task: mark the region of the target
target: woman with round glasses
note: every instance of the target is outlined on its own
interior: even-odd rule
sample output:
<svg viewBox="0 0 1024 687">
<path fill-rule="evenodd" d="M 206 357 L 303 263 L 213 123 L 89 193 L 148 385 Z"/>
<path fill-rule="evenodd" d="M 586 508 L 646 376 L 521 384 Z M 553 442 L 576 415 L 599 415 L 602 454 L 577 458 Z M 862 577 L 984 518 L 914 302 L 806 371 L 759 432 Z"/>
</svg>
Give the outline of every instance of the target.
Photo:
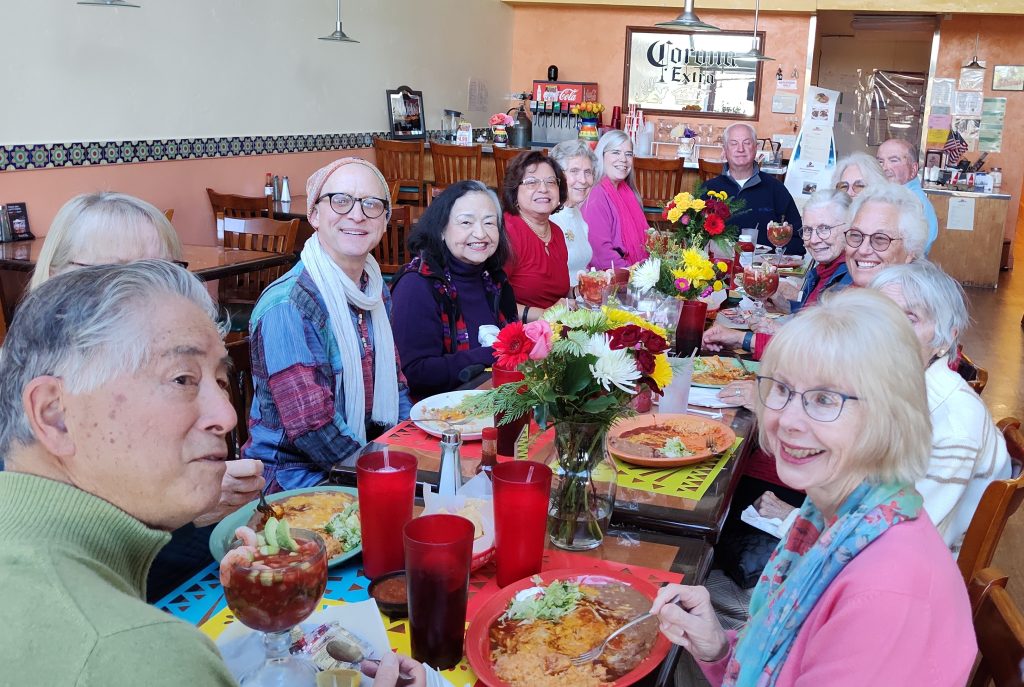
<svg viewBox="0 0 1024 687">
<path fill-rule="evenodd" d="M 622 130 L 611 130 L 601 137 L 595 150 L 596 162 L 594 187 L 581 207 L 581 213 L 589 228 L 589 238 L 593 253 L 590 265 L 596 269 L 621 268 L 628 267 L 647 259 L 646 240 L 648 225 L 635 179 L 633 164 L 633 146 L 628 136 Z"/>
<path fill-rule="evenodd" d="M 264 460 L 271 490 L 300 488 L 324 483 L 331 468 L 408 415 L 411 405 L 397 355 L 390 323 L 391 299 L 371 250 L 378 244 L 387 228 L 391 201 L 387 184 L 379 170 L 367 161 L 352 157 L 339 159 L 317 171 L 307 181 L 307 217 L 315 231 L 303 248 L 300 262 L 263 292 L 253 311 L 250 333 L 254 395 L 250 418 L 250 440 L 243 448 L 243 456 Z"/>
<path fill-rule="evenodd" d="M 774 455 L 779 475 L 786 484 L 808 494 L 793 524 L 773 553 L 752 595 L 749 620 L 738 633 L 723 631 L 705 588 L 670 584 L 660 590 L 651 610 L 660 617 L 662 634 L 691 653 L 712 685 L 925 685 L 941 687 L 965 684 L 977 652 L 970 608 L 963 580 L 913 484 L 924 475 L 931 447 L 924 375 L 919 364 L 916 339 L 902 312 L 878 293 L 849 289 L 801 312 L 775 336 L 761 363 L 756 410 L 761 443 Z"/>
<path fill-rule="evenodd" d="M 838 161 L 832 179 L 833 188 L 847 194 L 852 200 L 867 188 L 883 184 L 888 182 L 875 158 L 863 152 L 855 152 L 843 158 Z"/>
<path fill-rule="evenodd" d="M 869 188 L 855 199 L 850 210 L 851 219 L 844 236 L 846 262 L 853 284 L 859 287 L 866 287 L 888 265 L 908 263 L 923 257 L 928 235 L 928 228 L 920 202 L 913 193 L 901 185 L 886 182 Z"/>
<path fill-rule="evenodd" d="M 562 230 L 550 217 L 565 204 L 568 193 L 566 178 L 560 166 L 540 151 L 523 152 L 508 163 L 502 193 L 505 226 L 511 249 L 511 256 L 504 266 L 514 292 L 522 323 L 534 321 L 547 309 L 569 294 L 568 250 Z"/>
<path fill-rule="evenodd" d="M 585 270 L 590 263 L 594 252 L 589 241 L 589 228 L 579 209 L 593 187 L 596 158 L 593 151 L 585 141 L 574 139 L 561 142 L 552 148 L 549 155 L 563 170 L 566 176 L 568 191 L 568 196 L 562 209 L 551 217 L 562 230 L 567 244 L 569 280 L 572 288 L 577 286 L 579 272 Z"/>
<path fill-rule="evenodd" d="M 503 269 L 509 253 L 508 241 L 501 224 L 501 211 L 496 195 L 480 181 L 466 180 L 451 185 L 432 201 L 408 240 L 410 252 L 416 257 L 398 273 L 392 284 L 394 335 L 411 394 L 419 398 L 455 389 L 468 378 L 472 368 L 482 371 L 493 364 L 493 348 L 481 344 L 478 333 L 482 326 L 501 327 L 518 318 L 514 294 Z"/>
</svg>

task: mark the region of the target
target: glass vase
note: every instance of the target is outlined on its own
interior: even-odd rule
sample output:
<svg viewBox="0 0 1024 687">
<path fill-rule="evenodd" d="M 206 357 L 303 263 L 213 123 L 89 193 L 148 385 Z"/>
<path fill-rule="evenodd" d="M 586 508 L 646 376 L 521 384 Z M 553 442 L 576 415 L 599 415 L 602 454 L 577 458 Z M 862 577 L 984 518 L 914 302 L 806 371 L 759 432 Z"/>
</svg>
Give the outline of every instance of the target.
<svg viewBox="0 0 1024 687">
<path fill-rule="evenodd" d="M 598 547 L 602 542 L 614 509 L 617 478 L 616 465 L 607 450 L 606 439 L 608 428 L 604 423 L 586 423 L 560 420 L 555 422 L 555 453 L 547 462 L 553 473 L 551 498 L 549 507 L 548 530 L 551 543 L 560 548 L 577 551 L 588 550 Z"/>
</svg>

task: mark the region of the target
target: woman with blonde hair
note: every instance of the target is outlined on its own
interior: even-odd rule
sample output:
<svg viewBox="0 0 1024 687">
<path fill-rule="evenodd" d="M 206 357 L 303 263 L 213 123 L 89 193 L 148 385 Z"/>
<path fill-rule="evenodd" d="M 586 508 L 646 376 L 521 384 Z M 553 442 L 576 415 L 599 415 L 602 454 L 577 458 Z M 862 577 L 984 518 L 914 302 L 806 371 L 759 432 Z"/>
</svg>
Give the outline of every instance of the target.
<svg viewBox="0 0 1024 687">
<path fill-rule="evenodd" d="M 175 230 L 162 212 L 148 202 L 126 194 L 113 192 L 98 192 L 76 196 L 69 201 L 57 213 L 45 238 L 29 288 L 34 289 L 51 277 L 77 267 L 101 264 L 119 264 L 135 260 L 153 258 L 180 262 L 182 255 L 181 245 Z"/>
<path fill-rule="evenodd" d="M 590 264 L 593 268 L 627 267 L 645 260 L 648 256 L 645 243 L 648 226 L 637 187 L 633 165 L 633 144 L 622 130 L 612 130 L 602 136 L 595 149 L 596 161 L 594 186 L 581 206 L 581 212 L 589 230 L 589 239 L 593 252 Z"/>
</svg>

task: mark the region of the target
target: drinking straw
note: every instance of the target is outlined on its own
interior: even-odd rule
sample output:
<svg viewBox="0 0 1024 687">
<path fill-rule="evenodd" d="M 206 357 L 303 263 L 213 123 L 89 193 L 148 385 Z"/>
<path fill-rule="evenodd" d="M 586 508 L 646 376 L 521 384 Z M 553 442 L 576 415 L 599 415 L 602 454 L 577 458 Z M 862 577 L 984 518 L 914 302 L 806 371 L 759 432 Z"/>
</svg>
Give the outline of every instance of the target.
<svg viewBox="0 0 1024 687">
<path fill-rule="evenodd" d="M 689 356 L 686 357 L 695 357 L 699 347 L 695 347 Z"/>
<path fill-rule="evenodd" d="M 532 476 L 535 468 L 532 464 L 528 467 L 528 471 L 525 480 L 527 483 L 532 482 Z"/>
<path fill-rule="evenodd" d="M 384 469 L 390 469 L 389 458 L 389 453 L 387 445 L 384 445 L 383 449 L 383 453 Z"/>
</svg>

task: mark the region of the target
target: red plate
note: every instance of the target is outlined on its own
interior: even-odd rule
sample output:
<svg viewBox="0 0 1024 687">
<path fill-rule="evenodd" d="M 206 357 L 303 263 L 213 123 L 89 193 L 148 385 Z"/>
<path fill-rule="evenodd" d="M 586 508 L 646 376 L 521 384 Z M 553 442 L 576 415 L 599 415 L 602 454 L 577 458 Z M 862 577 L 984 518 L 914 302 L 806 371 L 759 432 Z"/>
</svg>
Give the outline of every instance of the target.
<svg viewBox="0 0 1024 687">
<path fill-rule="evenodd" d="M 490 658 L 489 629 L 506 610 L 512 598 L 520 591 L 538 585 L 532 578 L 526 578 L 510 585 L 495 593 L 478 611 L 469 625 L 465 640 L 466 654 L 472 668 L 481 682 L 491 687 L 508 687 L 507 683 L 500 679 L 495 672 Z M 568 580 L 596 586 L 616 582 L 625 584 L 640 592 L 653 601 L 658 590 L 653 585 L 624 572 L 608 571 L 599 573 L 582 571 L 578 569 L 560 569 L 540 572 L 541 584 L 546 585 L 558 580 Z M 636 683 L 659 665 L 668 653 L 670 642 L 659 632 L 650 654 L 631 671 L 614 682 L 614 687 L 622 687 Z"/>
</svg>

